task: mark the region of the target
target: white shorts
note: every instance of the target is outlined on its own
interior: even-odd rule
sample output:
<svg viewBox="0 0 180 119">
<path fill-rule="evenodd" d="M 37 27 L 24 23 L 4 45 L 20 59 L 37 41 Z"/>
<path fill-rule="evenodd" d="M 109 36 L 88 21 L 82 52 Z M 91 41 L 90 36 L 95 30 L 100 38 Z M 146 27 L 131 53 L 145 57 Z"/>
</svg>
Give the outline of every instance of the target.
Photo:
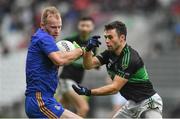
<svg viewBox="0 0 180 119">
<path fill-rule="evenodd" d="M 76 85 L 78 84 L 74 81 L 70 79 L 60 79 L 60 81 L 58 87 L 58 92 L 60 92 L 62 94 L 67 93 L 65 92 L 72 91 L 73 90 L 72 86 L 73 84 Z"/>
<path fill-rule="evenodd" d="M 126 102 L 127 101 L 119 92 L 113 95 L 112 96 L 112 104 L 115 105 L 119 105 L 123 106 Z"/>
<path fill-rule="evenodd" d="M 146 111 L 153 110 L 155 110 L 156 109 L 161 117 L 162 117 L 162 109 L 163 105 L 161 97 L 156 93 L 157 94 L 155 94 L 149 98 L 142 101 L 138 103 L 135 102 L 131 100 L 128 100 L 124 106 L 119 110 L 116 113 L 113 117 L 114 118 L 140 118 L 141 114 Z M 153 118 L 157 118 L 152 116 L 154 116 L 154 115 L 153 114 L 151 115 Z"/>
</svg>

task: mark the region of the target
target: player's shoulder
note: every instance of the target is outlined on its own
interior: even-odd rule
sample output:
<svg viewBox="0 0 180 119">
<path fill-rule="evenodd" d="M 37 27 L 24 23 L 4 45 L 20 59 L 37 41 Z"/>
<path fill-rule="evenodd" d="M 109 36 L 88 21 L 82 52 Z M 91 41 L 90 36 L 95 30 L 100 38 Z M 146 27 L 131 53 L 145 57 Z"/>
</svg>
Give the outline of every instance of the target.
<svg viewBox="0 0 180 119">
<path fill-rule="evenodd" d="M 127 44 L 123 50 L 124 55 L 123 56 L 122 61 L 122 65 L 125 67 L 127 67 L 131 65 L 134 65 L 140 62 L 143 62 L 142 59 L 137 51 L 138 50 L 136 50 L 130 46 L 128 45 Z"/>
<path fill-rule="evenodd" d="M 46 33 L 43 34 L 39 36 L 39 40 L 48 41 L 54 41 L 54 40 L 53 36 L 50 35 Z"/>
<path fill-rule="evenodd" d="M 132 48 L 130 45 L 126 45 L 123 50 L 123 52 L 124 56 L 128 57 L 126 56 L 129 55 L 129 57 L 134 58 L 132 59 L 137 58 L 141 58 L 141 57 L 136 49 Z"/>
<path fill-rule="evenodd" d="M 53 36 L 52 36 L 45 31 L 39 28 L 34 34 L 35 35 L 33 35 L 36 39 L 41 41 L 42 40 L 53 40 L 54 39 Z"/>
<path fill-rule="evenodd" d="M 137 60 L 141 59 L 141 57 L 137 50 L 136 50 L 133 48 L 129 46 L 129 47 L 131 54 L 131 59 L 136 61 Z"/>
</svg>

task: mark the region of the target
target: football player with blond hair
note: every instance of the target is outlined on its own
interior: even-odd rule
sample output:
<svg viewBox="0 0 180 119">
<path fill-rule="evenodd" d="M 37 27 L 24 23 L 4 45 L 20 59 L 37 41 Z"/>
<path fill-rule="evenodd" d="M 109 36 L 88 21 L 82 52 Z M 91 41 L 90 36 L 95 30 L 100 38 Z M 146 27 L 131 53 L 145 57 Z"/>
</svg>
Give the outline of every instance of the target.
<svg viewBox="0 0 180 119">
<path fill-rule="evenodd" d="M 26 113 L 29 118 L 73 118 L 80 119 L 81 117 L 63 108 L 61 104 L 54 99 L 54 94 L 57 87 L 58 81 L 58 67 L 70 63 L 81 56 L 83 54 L 83 50 L 80 48 L 76 48 L 75 50 L 68 52 L 64 52 L 60 51 L 56 45 L 55 39 L 60 35 L 60 33 L 62 25 L 61 17 L 59 11 L 54 7 L 48 7 L 44 9 L 44 10 L 41 17 L 41 22 L 40 27 L 34 34 L 31 39 L 28 50 L 26 62 L 26 85 L 27 83 L 26 89 L 25 96 L 26 94 L 25 105 L 25 109 Z"/>
</svg>

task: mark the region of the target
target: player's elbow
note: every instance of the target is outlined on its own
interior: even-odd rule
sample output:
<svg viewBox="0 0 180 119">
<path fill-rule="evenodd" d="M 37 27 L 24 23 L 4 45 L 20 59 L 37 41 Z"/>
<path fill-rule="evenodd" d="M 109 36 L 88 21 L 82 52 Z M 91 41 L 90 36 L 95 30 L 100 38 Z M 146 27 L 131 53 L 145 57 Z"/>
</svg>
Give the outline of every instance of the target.
<svg viewBox="0 0 180 119">
<path fill-rule="evenodd" d="M 61 61 L 53 61 L 54 64 L 58 66 L 62 66 L 64 63 Z"/>
<path fill-rule="evenodd" d="M 52 52 L 54 53 L 50 53 L 48 56 L 54 64 L 59 66 L 60 64 L 60 66 L 65 64 L 66 63 L 64 59 L 65 58 L 62 58 L 60 54 L 58 53 L 60 52 Z"/>
<path fill-rule="evenodd" d="M 114 94 L 119 92 L 120 89 L 118 85 L 116 85 L 112 84 L 113 89 L 112 87 L 112 89 Z"/>
<path fill-rule="evenodd" d="M 71 63 L 72 60 L 70 59 L 59 59 L 58 64 L 59 65 L 61 66 L 66 65 L 70 63 Z"/>
<path fill-rule="evenodd" d="M 51 58 L 51 60 L 55 66 L 56 65 L 59 66 L 60 64 L 61 63 L 57 60 L 59 59 L 55 59 Z"/>
<path fill-rule="evenodd" d="M 55 65 L 61 66 L 66 65 L 72 62 L 73 61 L 73 57 L 71 56 L 67 57 L 66 55 L 66 57 L 61 54 L 62 55 L 56 54 L 58 55 L 50 56 L 49 56 L 52 61 Z"/>
<path fill-rule="evenodd" d="M 64 60 L 59 58 L 59 59 L 54 60 L 53 62 L 55 65 L 62 66 L 67 64 L 68 63 Z"/>
</svg>

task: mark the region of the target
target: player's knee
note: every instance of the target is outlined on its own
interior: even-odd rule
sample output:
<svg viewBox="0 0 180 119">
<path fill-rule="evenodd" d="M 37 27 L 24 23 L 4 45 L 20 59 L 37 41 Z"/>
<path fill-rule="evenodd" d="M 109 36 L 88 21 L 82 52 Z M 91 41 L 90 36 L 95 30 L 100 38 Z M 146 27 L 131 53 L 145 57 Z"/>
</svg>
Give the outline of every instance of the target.
<svg viewBox="0 0 180 119">
<path fill-rule="evenodd" d="M 80 108 L 81 112 L 88 113 L 89 111 L 89 107 L 90 106 L 87 105 L 83 106 Z"/>
<path fill-rule="evenodd" d="M 76 111 L 78 111 L 77 114 L 82 117 L 86 117 L 89 111 L 89 106 L 83 106 Z"/>
</svg>

